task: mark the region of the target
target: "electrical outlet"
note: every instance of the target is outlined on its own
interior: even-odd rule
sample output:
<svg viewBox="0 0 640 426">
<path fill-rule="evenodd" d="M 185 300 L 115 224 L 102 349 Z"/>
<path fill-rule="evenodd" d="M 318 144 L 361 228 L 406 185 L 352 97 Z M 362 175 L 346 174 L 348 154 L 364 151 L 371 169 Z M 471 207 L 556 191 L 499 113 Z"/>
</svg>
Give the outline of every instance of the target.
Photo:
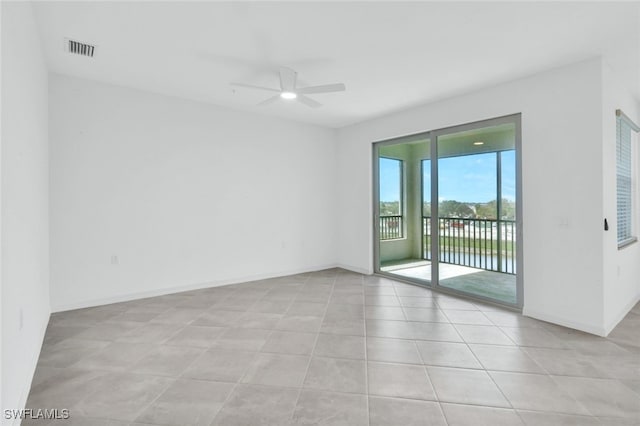
<svg viewBox="0 0 640 426">
<path fill-rule="evenodd" d="M 118 265 L 119 263 L 119 259 L 117 255 L 112 255 L 111 258 L 111 264 L 114 265 Z"/>
</svg>

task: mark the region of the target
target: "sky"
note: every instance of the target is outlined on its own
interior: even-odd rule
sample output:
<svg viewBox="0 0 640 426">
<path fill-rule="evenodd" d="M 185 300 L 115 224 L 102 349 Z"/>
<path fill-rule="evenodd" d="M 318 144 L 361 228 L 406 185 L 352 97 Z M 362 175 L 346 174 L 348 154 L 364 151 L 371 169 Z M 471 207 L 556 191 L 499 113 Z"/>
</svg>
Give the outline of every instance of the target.
<svg viewBox="0 0 640 426">
<path fill-rule="evenodd" d="M 439 183 L 439 200 L 453 200 L 472 203 L 483 203 L 496 199 L 497 178 L 496 173 L 496 153 L 487 153 L 439 159 L 438 165 Z M 380 158 L 380 201 L 398 201 L 400 192 L 399 177 L 399 161 Z M 515 151 L 502 151 L 502 197 L 515 201 Z M 423 167 L 423 189 L 425 202 L 430 198 L 430 160 L 425 160 Z"/>
</svg>

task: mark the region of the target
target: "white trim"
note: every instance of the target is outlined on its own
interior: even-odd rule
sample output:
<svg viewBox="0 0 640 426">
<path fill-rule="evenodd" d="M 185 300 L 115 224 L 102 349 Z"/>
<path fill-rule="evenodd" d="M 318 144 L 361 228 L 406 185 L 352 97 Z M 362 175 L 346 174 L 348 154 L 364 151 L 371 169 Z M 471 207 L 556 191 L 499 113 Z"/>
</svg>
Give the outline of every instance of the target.
<svg viewBox="0 0 640 426">
<path fill-rule="evenodd" d="M 18 408 L 26 408 L 26 404 L 31 387 L 41 351 L 44 343 L 44 339 L 49 322 L 50 316 L 50 312 L 46 314 L 46 319 L 40 331 L 39 343 L 36 350 L 33 353 L 30 362 L 30 371 L 22 387 L 22 389 L 18 403 Z M 12 419 L 10 424 L 17 426 L 21 424 L 21 419 Z M 3 409 L 8 408 L 12 408 L 10 407 L 3 407 Z"/>
<path fill-rule="evenodd" d="M 605 326 L 605 336 L 607 336 L 626 316 L 637 303 L 640 302 L 640 294 L 637 294 L 634 299 L 631 300 L 624 308 L 619 311 L 618 315 L 616 315 L 615 319 Z"/>
<path fill-rule="evenodd" d="M 318 271 L 338 267 L 336 264 L 331 264 L 304 268 L 238 277 L 193 284 L 188 284 L 140 292 L 123 294 L 104 298 L 92 299 L 66 304 L 52 306 L 52 312 L 61 312 L 70 310 L 79 309 L 116 303 L 130 301 L 143 298 L 158 296 L 176 293 L 193 290 L 236 284 L 253 281 L 303 273 Z"/>
<path fill-rule="evenodd" d="M 373 269 L 367 269 L 355 266 L 353 266 L 339 263 L 335 265 L 335 267 L 358 273 L 365 275 L 370 275 L 374 274 Z"/>
<path fill-rule="evenodd" d="M 605 328 L 582 323 L 541 312 L 529 310 L 525 306 L 523 309 L 523 315 L 536 319 L 558 325 L 574 329 L 606 338 Z"/>
<path fill-rule="evenodd" d="M 640 126 L 639 126 L 629 117 L 620 109 L 616 109 L 616 117 L 619 117 L 620 119 L 625 121 L 631 128 L 633 130 L 636 132 L 640 132 Z"/>
</svg>

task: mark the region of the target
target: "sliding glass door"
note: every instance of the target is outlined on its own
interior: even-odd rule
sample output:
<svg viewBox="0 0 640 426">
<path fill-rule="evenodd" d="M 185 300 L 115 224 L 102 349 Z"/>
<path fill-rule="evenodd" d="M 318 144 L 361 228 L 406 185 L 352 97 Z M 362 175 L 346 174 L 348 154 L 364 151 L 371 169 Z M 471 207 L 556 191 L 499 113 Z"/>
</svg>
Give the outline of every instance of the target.
<svg viewBox="0 0 640 426">
<path fill-rule="evenodd" d="M 437 132 L 437 184 L 438 272 L 438 285 L 453 290 L 497 301 L 505 304 L 516 305 L 518 301 L 516 275 L 517 271 L 516 170 L 516 122 L 508 122 L 497 124 L 467 126 Z"/>
<path fill-rule="evenodd" d="M 429 158 L 431 146 L 429 137 L 421 134 L 410 137 L 393 140 L 376 145 L 376 152 L 374 169 L 377 168 L 378 176 L 376 187 L 376 237 L 377 270 L 389 274 L 413 279 L 426 284 L 431 283 L 431 265 L 423 257 L 423 196 L 421 183 L 422 175 L 421 167 L 423 159 Z M 425 202 L 430 203 L 429 196 Z"/>
<path fill-rule="evenodd" d="M 425 285 L 437 286 L 445 291 L 461 293 L 511 306 L 522 306 L 522 288 L 518 275 L 521 266 L 519 233 L 520 221 L 519 160 L 520 116 L 516 115 L 433 131 L 405 138 L 375 144 L 376 193 L 376 271 Z"/>
</svg>

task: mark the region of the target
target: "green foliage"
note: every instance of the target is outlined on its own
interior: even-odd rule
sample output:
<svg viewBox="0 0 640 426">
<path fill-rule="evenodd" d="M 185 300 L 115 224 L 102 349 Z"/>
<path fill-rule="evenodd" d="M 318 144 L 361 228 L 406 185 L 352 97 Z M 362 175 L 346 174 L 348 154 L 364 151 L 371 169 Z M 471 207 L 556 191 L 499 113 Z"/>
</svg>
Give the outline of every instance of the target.
<svg viewBox="0 0 640 426">
<path fill-rule="evenodd" d="M 497 219 L 497 200 L 493 200 L 487 203 L 481 203 L 475 204 L 476 214 L 475 218 L 492 219 Z M 501 219 L 506 220 L 515 220 L 516 209 L 514 201 L 502 198 L 502 212 Z"/>
<path fill-rule="evenodd" d="M 476 214 L 476 218 L 487 219 L 497 219 L 497 203 L 496 199 L 491 201 L 486 203 L 476 203 L 475 206 Z"/>
<path fill-rule="evenodd" d="M 384 216 L 401 215 L 400 209 L 400 205 L 399 201 L 380 201 L 380 216 Z"/>
<path fill-rule="evenodd" d="M 443 232 L 440 236 L 439 244 L 441 252 L 446 252 L 460 250 L 465 251 L 469 249 L 473 250 L 475 254 L 482 255 L 498 255 L 498 245 L 496 240 L 492 240 L 485 238 L 472 238 L 452 236 L 446 236 Z M 503 256 L 515 256 L 516 242 L 511 240 L 507 240 L 503 233 L 501 244 L 501 252 Z M 430 251 L 431 239 L 431 235 L 424 235 L 423 242 L 423 251 Z"/>
<path fill-rule="evenodd" d="M 493 200 L 486 203 L 469 203 L 452 200 L 444 200 L 439 205 L 439 213 L 440 217 L 468 218 L 489 219 L 497 219 L 497 201 Z M 516 220 L 516 211 L 515 202 L 507 199 L 502 199 L 502 215 L 501 219 L 506 220 Z M 431 204 L 428 202 L 423 202 L 423 216 L 431 216 Z"/>
<path fill-rule="evenodd" d="M 502 199 L 502 215 L 501 219 L 510 220 L 516 220 L 516 208 L 515 201 L 506 199 Z"/>
<path fill-rule="evenodd" d="M 472 218 L 475 214 L 474 211 L 468 204 L 461 202 L 453 200 L 445 200 L 439 203 L 439 213 L 440 217 Z"/>
</svg>

